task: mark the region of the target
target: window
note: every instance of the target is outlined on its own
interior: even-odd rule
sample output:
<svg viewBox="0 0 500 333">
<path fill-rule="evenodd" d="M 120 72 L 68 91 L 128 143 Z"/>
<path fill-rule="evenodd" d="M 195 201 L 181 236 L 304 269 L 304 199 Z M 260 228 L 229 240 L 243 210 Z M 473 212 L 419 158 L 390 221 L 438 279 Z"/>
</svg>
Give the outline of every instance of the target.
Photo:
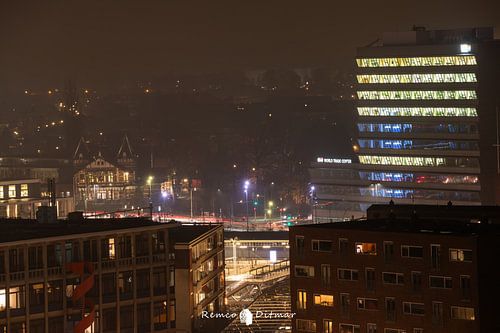
<svg viewBox="0 0 500 333">
<path fill-rule="evenodd" d="M 29 268 L 30 270 L 39 269 L 43 268 L 43 255 L 42 248 L 43 247 L 40 246 L 36 247 L 30 247 L 28 250 L 28 256 Z"/>
<path fill-rule="evenodd" d="M 134 323 L 134 315 L 133 306 L 121 306 L 119 312 L 120 310 L 120 330 L 125 331 L 129 329 L 133 331 Z"/>
<path fill-rule="evenodd" d="M 432 244 L 431 247 L 431 265 L 433 269 L 439 269 L 440 265 L 440 253 L 441 255 L 440 249 L 440 245 L 434 244 Z"/>
<path fill-rule="evenodd" d="M 312 240 L 312 249 L 313 251 L 324 252 L 331 252 L 332 250 L 332 241 L 324 240 Z"/>
<path fill-rule="evenodd" d="M 460 249 L 450 249 L 449 252 L 450 261 L 455 262 L 472 262 L 472 250 Z"/>
<path fill-rule="evenodd" d="M 356 254 L 376 255 L 377 254 L 376 249 L 376 243 L 365 243 L 358 242 L 355 244 L 356 250 Z"/>
<path fill-rule="evenodd" d="M 461 275 L 460 278 L 460 284 L 461 294 L 463 299 L 470 299 L 471 291 L 471 277 L 466 275 Z"/>
<path fill-rule="evenodd" d="M 161 302 L 156 302 L 154 303 L 153 312 L 153 318 L 155 330 L 162 330 L 167 328 L 167 302 L 163 302 L 159 301 Z"/>
<path fill-rule="evenodd" d="M 330 286 L 331 284 L 331 266 L 326 264 L 322 264 L 324 265 L 321 265 L 321 277 L 322 285 L 325 286 Z"/>
<path fill-rule="evenodd" d="M 0 289 L 0 312 L 3 311 L 5 311 L 7 305 L 6 300 L 6 289 Z"/>
<path fill-rule="evenodd" d="M 429 279 L 429 284 L 430 288 L 434 288 L 451 289 L 452 287 L 452 277 L 436 276 L 430 276 Z"/>
<path fill-rule="evenodd" d="M 23 286 L 16 286 L 14 287 L 10 287 L 9 292 L 9 308 L 12 309 L 21 309 L 25 307 L 25 287 Z"/>
<path fill-rule="evenodd" d="M 340 280 L 344 280 L 357 281 L 358 279 L 358 270 L 346 269 L 338 269 L 338 279 Z"/>
<path fill-rule="evenodd" d="M 384 329 L 384 333 L 406 333 L 407 331 L 403 329 L 386 328 Z"/>
<path fill-rule="evenodd" d="M 345 293 L 341 293 L 340 295 L 340 299 L 341 307 L 342 314 L 347 315 L 349 312 L 350 302 L 350 298 L 349 294 Z"/>
<path fill-rule="evenodd" d="M 118 275 L 118 286 L 120 295 L 120 299 L 123 300 L 132 298 L 133 292 L 133 272 L 131 271 L 127 271 L 125 272 L 119 272 Z"/>
<path fill-rule="evenodd" d="M 16 186 L 14 185 L 9 185 L 8 188 L 8 194 L 9 198 L 15 198 L 16 196 Z"/>
<path fill-rule="evenodd" d="M 374 290 L 375 288 L 375 269 L 371 268 L 366 268 L 365 272 L 366 286 L 368 290 Z"/>
<path fill-rule="evenodd" d="M 27 197 L 29 196 L 28 191 L 28 184 L 21 184 L 20 187 L 20 196 L 23 197 Z"/>
<path fill-rule="evenodd" d="M 443 303 L 441 302 L 432 302 L 432 321 L 434 324 L 438 324 L 438 325 L 443 323 Z"/>
<path fill-rule="evenodd" d="M 360 333 L 360 327 L 359 325 L 345 324 L 341 324 L 343 323 L 339 324 L 339 333 Z"/>
<path fill-rule="evenodd" d="M 297 295 L 297 308 L 300 309 L 307 309 L 307 292 L 303 290 L 298 290 Z"/>
<path fill-rule="evenodd" d="M 313 320 L 297 319 L 296 322 L 297 330 L 299 331 L 312 332 L 316 332 L 316 322 Z"/>
<path fill-rule="evenodd" d="M 419 246 L 415 246 L 403 245 L 401 247 L 401 255 L 402 257 L 411 258 L 423 258 L 423 247 Z"/>
<path fill-rule="evenodd" d="M 423 303 L 422 303 L 403 302 L 403 312 L 404 314 L 413 315 L 423 316 L 425 313 L 425 307 Z"/>
<path fill-rule="evenodd" d="M 475 320 L 474 308 L 465 307 L 451 306 L 451 319 L 467 320 L 471 321 Z"/>
<path fill-rule="evenodd" d="M 323 322 L 323 333 L 334 333 L 333 328 L 333 321 L 330 319 L 324 319 Z"/>
<path fill-rule="evenodd" d="M 422 328 L 413 328 L 413 333 L 424 333 L 424 329 Z"/>
<path fill-rule="evenodd" d="M 378 301 L 377 299 L 363 298 L 358 298 L 357 301 L 357 309 L 360 310 L 377 310 L 378 308 Z"/>
<path fill-rule="evenodd" d="M 384 241 L 384 258 L 386 262 L 390 262 L 392 259 L 394 255 L 394 243 L 390 241 Z"/>
<path fill-rule="evenodd" d="M 62 280 L 57 280 L 55 281 L 49 281 L 47 284 L 47 294 L 49 311 L 61 309 L 62 307 L 63 299 Z"/>
<path fill-rule="evenodd" d="M 4 194 L 4 188 L 1 184 L 0 187 L 0 199 L 4 199 L 5 195 Z"/>
<path fill-rule="evenodd" d="M 333 307 L 334 305 L 334 299 L 333 295 L 317 294 L 315 294 L 314 297 L 314 304 L 317 305 Z"/>
<path fill-rule="evenodd" d="M 383 272 L 383 283 L 388 284 L 403 285 L 404 283 L 404 275 L 403 273 Z"/>
<path fill-rule="evenodd" d="M 367 333 L 377 333 L 377 325 L 373 323 L 368 323 L 367 326 Z"/>
<path fill-rule="evenodd" d="M 348 240 L 344 238 L 339 238 L 339 254 L 347 254 L 348 250 Z"/>
<path fill-rule="evenodd" d="M 309 266 L 295 265 L 295 276 L 298 277 L 314 277 L 314 268 L 313 266 Z"/>
<path fill-rule="evenodd" d="M 358 107 L 358 116 L 367 116 L 371 117 L 375 116 L 386 117 L 384 116 L 401 117 L 437 117 L 435 116 L 444 117 L 476 117 L 478 116 L 476 108 L 438 107 Z"/>
<path fill-rule="evenodd" d="M 44 303 L 44 285 L 43 283 L 39 283 L 37 284 L 30 284 L 29 293 L 29 298 L 30 312 L 32 313 L 41 312 L 43 311 Z"/>
<path fill-rule="evenodd" d="M 411 273 L 411 279 L 412 287 L 414 291 L 418 291 L 421 290 L 422 284 L 422 274 L 423 273 L 414 271 L 412 272 Z"/>
<path fill-rule="evenodd" d="M 299 254 L 303 254 L 304 252 L 304 237 L 302 236 L 296 236 L 296 245 L 297 253 Z"/>
<path fill-rule="evenodd" d="M 389 297 L 385 299 L 386 319 L 386 320 L 391 321 L 395 321 L 396 319 L 396 303 L 394 298 L 390 297 Z"/>
</svg>

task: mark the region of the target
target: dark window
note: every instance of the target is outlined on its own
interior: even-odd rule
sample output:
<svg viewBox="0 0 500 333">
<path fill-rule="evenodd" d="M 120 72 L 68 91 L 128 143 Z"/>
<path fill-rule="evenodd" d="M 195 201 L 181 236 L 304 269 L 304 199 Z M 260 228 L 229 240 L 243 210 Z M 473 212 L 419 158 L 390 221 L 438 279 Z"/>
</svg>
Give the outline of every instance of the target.
<svg viewBox="0 0 500 333">
<path fill-rule="evenodd" d="M 469 276 L 461 275 L 460 278 L 460 285 L 462 297 L 464 299 L 470 299 L 471 293 L 471 277 Z"/>
<path fill-rule="evenodd" d="M 17 272 L 24 271 L 24 253 L 23 249 L 10 249 L 9 252 L 9 264 L 10 272 Z"/>
<path fill-rule="evenodd" d="M 390 262 L 392 259 L 394 255 L 394 246 L 393 242 L 390 242 L 386 241 L 383 243 L 384 247 L 384 258 L 386 262 Z"/>
<path fill-rule="evenodd" d="M 302 236 L 296 236 L 296 245 L 297 253 L 299 254 L 303 254 L 304 252 L 304 237 Z"/>
<path fill-rule="evenodd" d="M 44 319 L 40 319 L 38 320 L 30 320 L 30 333 L 44 333 L 45 331 L 45 323 Z"/>
<path fill-rule="evenodd" d="M 443 323 L 443 303 L 439 302 L 432 302 L 432 320 L 433 324 L 440 325 Z"/>
<path fill-rule="evenodd" d="M 148 238 L 146 234 L 142 234 L 140 235 L 136 235 L 136 241 L 135 245 L 136 251 L 136 255 L 137 257 L 144 256 L 148 256 L 149 254 Z"/>
<path fill-rule="evenodd" d="M 433 245 L 435 244 L 431 245 L 431 264 L 433 269 L 439 269 L 440 265 L 440 255 L 441 257 L 440 245 Z"/>
<path fill-rule="evenodd" d="M 136 282 L 137 290 L 137 297 L 145 297 L 149 296 L 150 290 L 150 271 L 149 269 L 145 269 L 143 270 L 137 270 L 136 273 L 136 278 L 137 284 Z"/>
<path fill-rule="evenodd" d="M 432 288 L 436 288 L 451 289 L 452 287 L 452 277 L 436 276 L 430 276 L 429 279 L 429 286 Z"/>
<path fill-rule="evenodd" d="M 145 303 L 147 304 L 138 304 L 137 307 L 137 328 L 138 332 L 150 332 L 151 319 L 150 312 L 151 314 L 150 307 L 150 303 Z"/>
<path fill-rule="evenodd" d="M 126 329 L 133 329 L 134 323 L 133 319 L 134 317 L 133 310 L 133 306 L 123 306 L 121 307 L 120 308 L 120 328 L 121 330 Z"/>
<path fill-rule="evenodd" d="M 129 236 L 123 236 L 119 238 L 119 254 L 120 258 L 128 258 L 132 257 L 132 252 L 131 237 Z"/>
<path fill-rule="evenodd" d="M 349 294 L 343 293 L 341 293 L 340 296 L 340 300 L 341 310 L 343 315 L 348 315 L 349 313 L 350 302 L 350 298 Z"/>
<path fill-rule="evenodd" d="M 36 313 L 43 312 L 44 308 L 44 285 L 43 283 L 40 283 L 36 284 L 30 284 L 29 293 L 29 297 L 30 313 Z"/>
<path fill-rule="evenodd" d="M 358 280 L 358 272 L 357 270 L 345 269 L 338 269 L 338 279 L 341 280 L 354 280 L 352 281 Z"/>
<path fill-rule="evenodd" d="M 330 286 L 331 284 L 331 267 L 332 266 L 324 264 L 326 265 L 321 265 L 321 280 L 323 285 L 326 286 Z"/>
<path fill-rule="evenodd" d="M 412 287 L 414 291 L 420 291 L 422 287 L 422 276 L 421 272 L 413 272 L 412 271 L 411 276 Z"/>
<path fill-rule="evenodd" d="M 109 273 L 107 274 L 103 274 L 102 277 L 103 302 L 114 302 L 116 299 L 116 281 L 115 274 L 113 273 Z"/>
<path fill-rule="evenodd" d="M 343 254 L 344 255 L 348 253 L 348 240 L 343 238 L 340 238 L 339 241 L 339 254 Z"/>
<path fill-rule="evenodd" d="M 133 272 L 131 271 L 125 271 L 127 272 L 122 272 L 118 273 L 118 286 L 120 294 L 120 299 L 122 300 L 131 299 L 133 295 Z"/>
<path fill-rule="evenodd" d="M 10 329 L 9 332 L 12 333 L 25 333 L 26 331 L 26 324 L 23 322 L 19 322 L 15 323 L 11 323 L 10 325 Z"/>
<path fill-rule="evenodd" d="M 49 311 L 58 310 L 62 308 L 63 296 L 62 284 L 62 280 L 56 280 L 54 281 L 49 281 L 47 284 L 47 291 L 48 303 Z"/>
<path fill-rule="evenodd" d="M 157 254 L 158 253 L 164 253 L 165 249 L 165 238 L 164 233 L 163 231 L 160 231 L 152 233 L 152 245 L 153 253 Z M 211 249 L 215 248 L 215 238 L 211 236 L 208 240 L 208 244 L 212 247 L 209 248 Z"/>
<path fill-rule="evenodd" d="M 312 250 L 314 251 L 327 252 L 331 252 L 332 250 L 332 243 L 331 241 L 321 240 L 312 240 Z"/>
<path fill-rule="evenodd" d="M 109 309 L 103 309 L 102 312 L 102 320 L 103 332 L 114 332 L 116 329 L 116 308 L 113 308 Z"/>
<path fill-rule="evenodd" d="M 29 268 L 30 270 L 39 269 L 43 268 L 43 250 L 41 246 L 37 246 L 39 247 L 30 247 L 28 250 L 28 254 Z"/>
<path fill-rule="evenodd" d="M 386 320 L 391 321 L 395 321 L 396 319 L 396 303 L 394 298 L 386 298 L 385 301 L 386 316 Z"/>
<path fill-rule="evenodd" d="M 155 268 L 153 271 L 153 287 L 154 295 L 159 295 L 166 294 L 166 270 L 165 266 L 160 268 Z"/>
<path fill-rule="evenodd" d="M 4 274 L 5 272 L 5 253 L 4 251 L 0 251 L 0 274 Z"/>
<path fill-rule="evenodd" d="M 402 257 L 415 258 L 423 258 L 423 247 L 419 246 L 414 246 L 402 245 L 401 248 L 401 255 Z"/>
<path fill-rule="evenodd" d="M 48 319 L 48 325 L 50 329 L 50 333 L 63 333 L 64 331 L 64 317 L 53 317 Z"/>
<path fill-rule="evenodd" d="M 365 272 L 366 276 L 366 288 L 371 291 L 375 289 L 375 278 L 376 280 L 375 274 L 375 270 L 371 268 L 367 268 Z"/>
</svg>

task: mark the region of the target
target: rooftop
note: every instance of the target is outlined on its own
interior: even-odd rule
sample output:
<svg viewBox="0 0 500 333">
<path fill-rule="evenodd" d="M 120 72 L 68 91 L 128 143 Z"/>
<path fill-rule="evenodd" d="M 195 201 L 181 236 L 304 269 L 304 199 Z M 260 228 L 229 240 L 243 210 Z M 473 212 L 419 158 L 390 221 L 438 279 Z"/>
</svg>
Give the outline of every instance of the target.
<svg viewBox="0 0 500 333">
<path fill-rule="evenodd" d="M 250 232 L 242 231 L 227 231 L 224 233 L 224 237 L 226 240 L 237 237 L 240 240 L 284 240 L 288 241 L 289 237 L 287 231 L 248 231 Z"/>
<path fill-rule="evenodd" d="M 220 224 L 201 224 L 197 225 L 181 225 L 170 232 L 169 237 L 174 240 L 176 244 L 182 243 L 185 244 L 190 243 L 194 241 L 201 236 L 210 231 L 221 226 Z"/>
<path fill-rule="evenodd" d="M 41 223 L 36 220 L 24 219 L 0 219 L 0 243 L 19 241 L 80 234 L 89 233 L 136 228 L 147 226 L 158 226 L 162 224 L 142 218 L 125 218 L 123 219 L 95 219 L 73 220 L 59 220 L 55 223 Z"/>
<path fill-rule="evenodd" d="M 481 234 L 495 234 L 500 235 L 500 225 L 496 224 L 478 223 L 470 223 L 462 221 L 441 221 L 424 219 L 424 220 L 415 219 L 411 220 L 407 219 L 385 218 L 387 219 L 379 219 L 357 220 L 345 222 L 338 222 L 314 224 L 295 226 L 291 227 L 291 229 L 299 230 L 304 229 L 327 229 L 352 230 L 382 232 L 409 233 L 418 233 L 448 235 L 467 236 Z"/>
</svg>

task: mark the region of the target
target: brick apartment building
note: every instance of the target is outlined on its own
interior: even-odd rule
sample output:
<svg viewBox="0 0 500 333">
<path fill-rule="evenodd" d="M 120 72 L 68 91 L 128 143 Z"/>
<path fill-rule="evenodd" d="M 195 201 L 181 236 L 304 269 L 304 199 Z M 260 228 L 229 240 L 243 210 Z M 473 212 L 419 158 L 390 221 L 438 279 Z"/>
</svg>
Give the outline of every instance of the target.
<svg viewBox="0 0 500 333">
<path fill-rule="evenodd" d="M 391 218 L 297 226 L 290 228 L 290 244 L 292 312 L 298 313 L 293 324 L 293 332 L 354 333 L 407 333 L 448 332 L 459 333 L 500 332 L 500 322 L 496 305 L 500 296 L 498 281 L 500 270 L 496 264 L 499 255 L 500 226 L 496 224 L 472 222 L 429 219 L 397 219 Z"/>
</svg>

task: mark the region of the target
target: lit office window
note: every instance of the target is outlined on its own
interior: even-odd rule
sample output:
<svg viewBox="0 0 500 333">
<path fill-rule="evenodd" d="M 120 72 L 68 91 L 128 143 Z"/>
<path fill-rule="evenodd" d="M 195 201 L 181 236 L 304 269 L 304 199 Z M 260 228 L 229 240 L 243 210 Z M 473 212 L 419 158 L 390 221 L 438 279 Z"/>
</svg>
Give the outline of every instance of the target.
<svg viewBox="0 0 500 333">
<path fill-rule="evenodd" d="M 447 56 L 425 57 L 411 57 L 402 58 L 404 57 L 382 58 L 360 58 L 356 59 L 358 67 L 418 67 L 425 66 L 423 67 L 434 66 L 466 66 L 477 65 L 475 56 L 469 55 L 467 56 Z"/>
<path fill-rule="evenodd" d="M 412 117 L 476 117 L 478 116 L 476 108 L 468 108 L 450 107 L 446 108 L 442 107 L 357 107 L 359 116 L 371 116 Z"/>
<path fill-rule="evenodd" d="M 16 196 L 16 186 L 14 185 L 9 185 L 8 190 L 8 194 L 9 198 L 15 198 Z"/>
<path fill-rule="evenodd" d="M 478 82 L 475 73 L 433 73 L 431 74 L 377 74 L 369 75 L 367 74 L 357 75 L 357 81 L 361 84 L 402 84 L 410 83 L 414 84 L 425 83 L 469 83 Z"/>
<path fill-rule="evenodd" d="M 417 166 L 445 166 L 445 159 L 436 157 L 413 157 L 405 156 L 407 157 L 397 156 L 376 156 L 361 155 L 359 158 L 361 164 L 369 164 L 392 165 Z"/>
<path fill-rule="evenodd" d="M 475 320 L 475 317 L 474 308 L 464 307 L 452 306 L 451 309 L 451 317 L 454 319 L 467 320 L 471 320 L 471 321 Z"/>
<path fill-rule="evenodd" d="M 334 305 L 334 299 L 333 295 L 317 294 L 315 294 L 314 297 L 314 304 L 317 305 L 333 307 Z"/>
<path fill-rule="evenodd" d="M 404 91 L 358 91 L 357 95 L 360 100 L 464 100 L 472 100 L 477 99 L 476 91 L 472 90 L 461 90 L 439 91 L 422 91 L 418 90 L 412 91 L 402 90 Z"/>
<path fill-rule="evenodd" d="M 4 187 L 2 186 L 0 186 L 0 199 L 4 199 Z"/>
<path fill-rule="evenodd" d="M 28 184 L 21 184 L 20 189 L 20 196 L 23 197 L 28 197 Z"/>
</svg>

